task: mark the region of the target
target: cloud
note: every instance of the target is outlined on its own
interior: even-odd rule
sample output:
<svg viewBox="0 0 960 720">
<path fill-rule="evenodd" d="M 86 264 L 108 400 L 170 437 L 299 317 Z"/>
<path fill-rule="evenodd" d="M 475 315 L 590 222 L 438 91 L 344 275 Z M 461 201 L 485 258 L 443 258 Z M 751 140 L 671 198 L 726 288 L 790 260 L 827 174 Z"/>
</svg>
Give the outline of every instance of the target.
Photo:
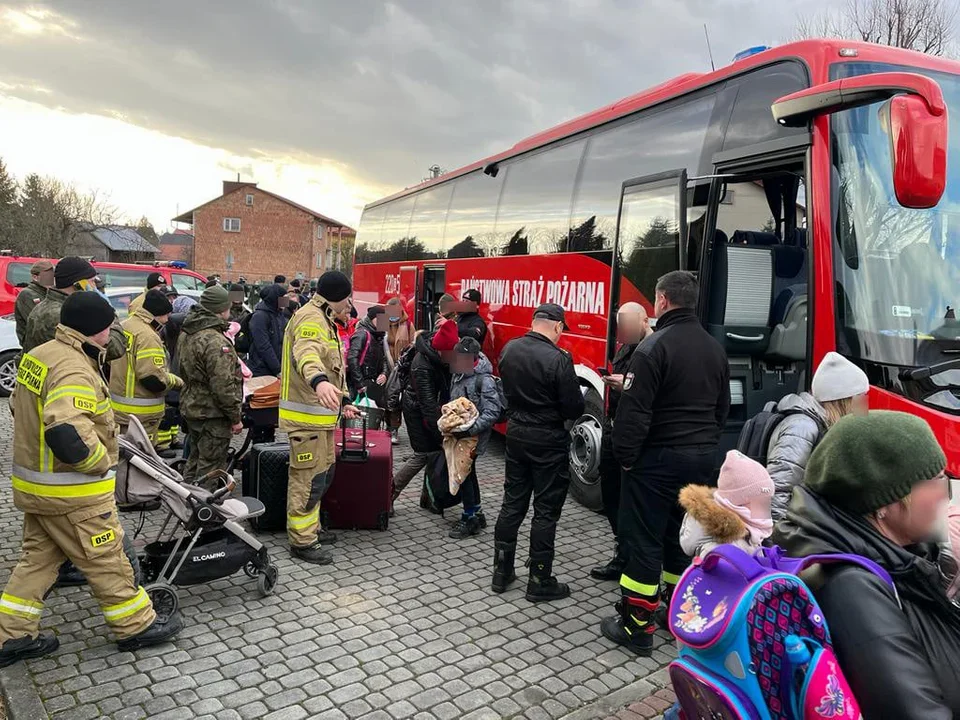
<svg viewBox="0 0 960 720">
<path fill-rule="evenodd" d="M 339 0 L 210 0 L 168 0 L 150 3 L 90 1 L 72 3 L 0 4 L 0 93 L 66 112 L 116 118 L 146 129 L 262 163 L 292 158 L 337 168 L 354 179 L 358 189 L 397 189 L 418 182 L 433 162 L 450 169 L 501 150 L 528 135 L 684 72 L 709 69 L 702 24 L 709 23 L 715 57 L 723 65 L 741 48 L 790 36 L 796 6 L 787 0 L 523 0 L 474 3 L 427 0 L 346 3 Z"/>
</svg>

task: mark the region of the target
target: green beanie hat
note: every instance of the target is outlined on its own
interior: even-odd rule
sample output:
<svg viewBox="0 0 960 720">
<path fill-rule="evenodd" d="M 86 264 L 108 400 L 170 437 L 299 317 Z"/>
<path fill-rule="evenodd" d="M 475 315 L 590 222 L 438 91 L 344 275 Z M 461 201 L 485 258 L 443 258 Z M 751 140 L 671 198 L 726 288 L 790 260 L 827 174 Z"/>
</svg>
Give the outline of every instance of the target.
<svg viewBox="0 0 960 720">
<path fill-rule="evenodd" d="M 228 291 L 220 285 L 214 285 L 205 289 L 202 293 L 200 299 L 200 305 L 214 314 L 219 314 L 230 308 L 231 303 Z"/>
<path fill-rule="evenodd" d="M 867 515 L 907 497 L 915 485 L 935 477 L 946 468 L 946 458 L 929 425 L 923 420 L 907 413 L 887 411 L 873 411 L 864 416 L 851 415 L 841 419 L 826 433 L 809 460 L 804 481 L 806 486 L 840 508 L 859 515 Z"/>
</svg>

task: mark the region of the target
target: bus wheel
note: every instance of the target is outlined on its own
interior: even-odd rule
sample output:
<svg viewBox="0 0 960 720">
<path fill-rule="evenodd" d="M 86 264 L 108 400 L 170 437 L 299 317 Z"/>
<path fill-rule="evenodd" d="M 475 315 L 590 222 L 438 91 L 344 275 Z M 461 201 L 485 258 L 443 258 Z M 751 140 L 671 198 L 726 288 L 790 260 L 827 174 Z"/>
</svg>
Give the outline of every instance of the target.
<svg viewBox="0 0 960 720">
<path fill-rule="evenodd" d="M 570 490 L 575 499 L 589 509 L 596 511 L 602 510 L 602 500 L 599 471 L 602 433 L 602 422 L 604 411 L 602 397 L 592 387 L 586 391 L 584 413 L 571 427 L 570 466 L 571 481 Z"/>
</svg>

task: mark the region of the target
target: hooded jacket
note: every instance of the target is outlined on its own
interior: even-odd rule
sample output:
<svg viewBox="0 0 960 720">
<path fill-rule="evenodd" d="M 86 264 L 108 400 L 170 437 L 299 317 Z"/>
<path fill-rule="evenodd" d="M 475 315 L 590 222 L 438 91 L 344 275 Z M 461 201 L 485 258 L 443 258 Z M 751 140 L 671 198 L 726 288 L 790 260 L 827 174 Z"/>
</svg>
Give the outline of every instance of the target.
<svg viewBox="0 0 960 720">
<path fill-rule="evenodd" d="M 786 514 L 794 488 L 802 482 L 808 461 L 826 428 L 826 415 L 823 408 L 811 394 L 805 392 L 800 394 L 791 394 L 783 398 L 777 405 L 778 411 L 795 413 L 787 416 L 776 426 L 770 438 L 767 450 L 767 470 L 775 484 L 775 492 L 771 506 L 772 519 L 776 522 L 782 519 Z"/>
<path fill-rule="evenodd" d="M 389 372 L 385 343 L 385 333 L 376 329 L 375 325 L 366 317 L 357 324 L 357 327 L 349 341 L 347 352 L 347 376 L 349 389 L 352 396 L 356 395 L 361 388 L 372 389 L 378 376 L 382 374 L 386 376 Z"/>
<path fill-rule="evenodd" d="M 886 583 L 866 569 L 852 565 L 821 566 L 804 575 L 825 615 L 838 658 L 866 720 L 949 720 L 960 717 L 960 611 L 948 601 L 940 583 L 935 546 L 900 547 L 879 534 L 867 521 L 840 510 L 802 485 L 795 491 L 785 520 L 780 523 L 772 539 L 794 558 L 823 553 L 855 553 L 875 561 L 892 576 L 900 602 Z"/>
<path fill-rule="evenodd" d="M 247 358 L 247 365 L 254 377 L 267 376 L 277 376 L 281 374 L 281 365 L 283 338 L 288 319 L 279 309 L 278 301 L 285 293 L 281 285 L 273 284 L 261 290 L 261 299 L 249 320 L 249 332 L 251 343 Z"/>
<path fill-rule="evenodd" d="M 466 398 L 477 408 L 479 415 L 468 431 L 471 436 L 478 437 L 476 452 L 477 456 L 482 455 L 486 448 L 494 425 L 500 414 L 501 402 L 494 378 L 492 365 L 488 358 L 481 353 L 472 374 L 458 374 L 453 376 L 450 393 L 451 401 L 461 398 Z"/>
<path fill-rule="evenodd" d="M 402 410 L 413 450 L 418 453 L 436 452 L 442 450 L 442 436 L 437 425 L 443 405 L 450 401 L 450 376 L 448 368 L 431 344 L 433 334 L 420 334 L 415 340 L 416 354 L 412 362 L 406 386 L 402 396 Z"/>
<path fill-rule="evenodd" d="M 232 343 L 224 334 L 228 327 L 228 322 L 198 304 L 192 307 L 183 323 L 177 349 L 180 374 L 184 382 L 180 397 L 180 414 L 189 421 L 215 419 L 226 420 L 233 424 L 239 423 L 241 418 L 242 384 L 238 357 Z"/>
<path fill-rule="evenodd" d="M 169 317 L 167 322 L 160 331 L 170 361 L 169 366 L 170 372 L 179 376 L 179 365 L 178 342 L 187 312 L 174 312 Z M 165 401 L 169 405 L 179 405 L 180 389 L 176 388 L 168 391 Z"/>
<path fill-rule="evenodd" d="M 679 503 L 686 511 L 680 530 L 679 540 L 684 553 L 691 557 L 703 557 L 708 552 L 719 545 L 732 544 L 752 555 L 759 547 L 751 544 L 749 540 L 750 535 L 744 522 L 736 513 L 718 504 L 713 498 L 714 488 L 698 485 L 689 485 L 680 490 Z"/>
</svg>

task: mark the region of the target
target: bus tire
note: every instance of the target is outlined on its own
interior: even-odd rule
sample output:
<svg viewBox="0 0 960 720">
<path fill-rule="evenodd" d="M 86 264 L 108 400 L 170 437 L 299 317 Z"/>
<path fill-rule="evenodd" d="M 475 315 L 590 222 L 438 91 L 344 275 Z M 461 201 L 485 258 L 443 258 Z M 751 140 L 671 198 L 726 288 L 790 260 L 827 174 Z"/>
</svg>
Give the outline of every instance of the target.
<svg viewBox="0 0 960 720">
<path fill-rule="evenodd" d="M 590 510 L 601 511 L 603 507 L 599 473 L 600 447 L 604 409 L 602 397 L 592 388 L 588 388 L 585 395 L 585 405 L 584 414 L 571 426 L 570 467 L 570 492 L 579 503 Z"/>
</svg>

